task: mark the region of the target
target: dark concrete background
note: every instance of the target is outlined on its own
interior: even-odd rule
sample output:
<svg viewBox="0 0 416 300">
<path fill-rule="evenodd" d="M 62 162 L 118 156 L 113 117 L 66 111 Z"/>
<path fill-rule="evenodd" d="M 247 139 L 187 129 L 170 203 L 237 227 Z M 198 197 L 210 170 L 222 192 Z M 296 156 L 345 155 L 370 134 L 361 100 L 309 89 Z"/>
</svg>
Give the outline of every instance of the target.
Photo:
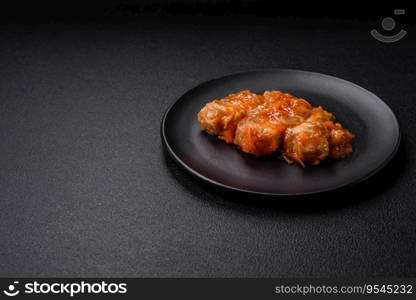
<svg viewBox="0 0 416 300">
<path fill-rule="evenodd" d="M 269 18 L 240 16 L 236 17 L 190 16 L 159 19 L 152 16 L 138 18 L 134 24 L 101 25 L 93 24 L 1 25 L 0 33 L 0 276 L 188 276 L 251 277 L 406 276 L 416 275 L 415 130 L 415 26 L 407 25 L 408 36 L 396 44 L 383 44 L 373 39 L 368 31 L 380 25 L 372 21 L 326 18 L 322 19 L 290 17 Z M 329 74 L 354 82 L 375 93 L 391 106 L 400 121 L 403 132 L 403 144 L 395 160 L 377 176 L 355 188 L 337 193 L 294 200 L 255 198 L 213 190 L 188 176 L 164 154 L 159 134 L 161 116 L 170 104 L 189 89 L 206 80 L 234 72 L 271 67 L 301 69 Z"/>
</svg>

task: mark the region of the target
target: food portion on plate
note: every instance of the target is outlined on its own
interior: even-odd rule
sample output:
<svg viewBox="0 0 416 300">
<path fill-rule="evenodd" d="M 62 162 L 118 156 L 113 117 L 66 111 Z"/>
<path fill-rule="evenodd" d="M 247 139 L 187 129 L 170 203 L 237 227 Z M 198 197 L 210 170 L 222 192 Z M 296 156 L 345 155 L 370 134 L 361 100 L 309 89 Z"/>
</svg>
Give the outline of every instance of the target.
<svg viewBox="0 0 416 300">
<path fill-rule="evenodd" d="M 234 140 L 235 133 L 238 123 L 248 114 L 246 113 L 264 103 L 264 97 L 251 92 L 247 90 L 234 94 L 232 94 L 222 99 L 212 101 L 205 106 L 198 114 L 198 119 L 202 127 L 209 133 L 214 135 L 218 135 L 219 138 L 224 140 L 228 143 L 232 143 Z"/>
<path fill-rule="evenodd" d="M 280 151 L 284 159 L 290 164 L 295 162 L 305 167 L 305 163 L 309 162 L 313 165 L 317 165 L 325 159 L 337 159 L 345 157 L 353 151 L 352 140 L 356 137 L 348 129 L 344 129 L 340 123 L 335 123 L 335 116 L 321 107 L 313 107 L 308 101 L 280 91 L 267 91 L 262 95 L 253 93 L 248 90 L 244 90 L 221 99 L 214 100 L 203 107 L 198 114 L 198 120 L 204 130 L 210 134 L 216 135 L 227 143 L 234 143 L 243 151 L 258 156 L 264 156 Z"/>
</svg>

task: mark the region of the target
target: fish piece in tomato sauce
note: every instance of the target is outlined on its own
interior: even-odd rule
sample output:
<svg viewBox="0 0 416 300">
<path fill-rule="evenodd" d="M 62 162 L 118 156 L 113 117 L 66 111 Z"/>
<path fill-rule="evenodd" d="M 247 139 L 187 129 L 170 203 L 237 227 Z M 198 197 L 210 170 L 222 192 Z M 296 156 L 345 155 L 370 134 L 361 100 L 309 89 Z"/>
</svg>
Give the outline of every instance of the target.
<svg viewBox="0 0 416 300">
<path fill-rule="evenodd" d="M 234 141 L 235 133 L 238 123 L 247 115 L 248 111 L 256 107 L 264 102 L 264 97 L 251 92 L 248 89 L 234 94 L 231 94 L 224 98 L 215 100 L 205 105 L 198 114 L 198 120 L 204 130 L 210 134 L 217 135 L 221 139 L 231 144 Z"/>
<path fill-rule="evenodd" d="M 328 158 L 335 159 L 344 157 L 352 152 L 352 147 L 351 142 L 355 136 L 349 131 L 343 128 L 341 124 L 334 122 L 335 116 L 325 110 L 321 107 L 315 107 L 309 118 L 304 122 L 294 127 L 287 129 L 284 137 L 283 154 L 284 158 L 290 163 L 296 162 L 305 167 L 305 162 L 310 162 L 314 165 L 318 164 L 323 160 Z"/>
<path fill-rule="evenodd" d="M 292 95 L 276 91 L 271 92 L 267 91 L 264 93 L 265 103 L 248 112 L 247 116 L 240 121 L 237 127 L 234 143 L 240 147 L 242 151 L 250 153 L 258 156 L 269 155 L 277 151 L 281 145 L 286 129 L 290 126 L 296 125 L 304 121 L 310 114 L 312 110 L 312 105 L 305 100 Z"/>
</svg>

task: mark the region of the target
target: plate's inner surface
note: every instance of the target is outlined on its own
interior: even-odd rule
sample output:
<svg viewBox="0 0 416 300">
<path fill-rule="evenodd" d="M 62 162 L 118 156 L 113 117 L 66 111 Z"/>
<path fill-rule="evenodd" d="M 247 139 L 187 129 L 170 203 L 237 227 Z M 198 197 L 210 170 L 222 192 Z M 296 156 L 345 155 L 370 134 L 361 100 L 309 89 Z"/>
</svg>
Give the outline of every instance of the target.
<svg viewBox="0 0 416 300">
<path fill-rule="evenodd" d="M 379 98 L 364 89 L 348 82 L 333 77 L 315 73 L 289 70 L 275 70 L 243 73 L 229 76 L 202 84 L 189 92 L 176 102 L 166 116 L 163 129 L 166 142 L 176 158 L 192 173 L 216 183 L 227 187 L 260 193 L 281 194 L 303 194 L 330 190 L 362 180 L 372 174 L 388 160 L 396 149 L 399 138 L 399 129 L 393 113 Z M 324 162 L 320 165 L 303 168 L 298 165 L 289 165 L 282 161 L 279 154 L 260 158 L 242 152 L 234 144 L 228 144 L 204 132 L 197 121 L 197 113 L 207 103 L 214 100 L 245 89 L 261 94 L 266 90 L 280 90 L 308 100 L 314 106 L 321 106 L 333 113 L 342 124 L 358 137 L 353 142 L 354 152 L 344 159 Z"/>
</svg>

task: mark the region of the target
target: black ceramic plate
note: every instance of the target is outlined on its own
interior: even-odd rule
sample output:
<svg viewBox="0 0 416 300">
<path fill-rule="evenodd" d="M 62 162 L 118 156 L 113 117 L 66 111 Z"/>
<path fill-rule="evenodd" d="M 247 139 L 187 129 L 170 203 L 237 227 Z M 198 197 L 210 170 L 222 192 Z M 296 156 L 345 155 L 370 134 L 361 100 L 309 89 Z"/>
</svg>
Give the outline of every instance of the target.
<svg viewBox="0 0 416 300">
<path fill-rule="evenodd" d="M 162 120 L 162 139 L 169 153 L 179 164 L 198 178 L 223 188 L 257 194 L 281 196 L 314 194 L 344 187 L 362 181 L 379 171 L 393 156 L 397 150 L 400 140 L 400 132 L 398 123 L 394 114 L 382 100 L 370 92 L 350 82 L 331 76 L 311 72 L 291 70 L 274 69 L 234 74 L 206 82 L 192 89 L 175 102 L 168 110 Z M 280 90 L 308 100 L 315 106 L 320 105 L 336 115 L 338 121 L 358 136 L 354 141 L 354 152 L 345 159 L 325 162 L 318 166 L 310 166 L 303 168 L 298 165 L 289 165 L 280 159 L 278 155 L 260 158 L 244 153 L 232 145 L 224 142 L 202 131 L 197 119 L 197 113 L 206 103 L 245 89 L 261 94 L 266 90 Z"/>
</svg>

